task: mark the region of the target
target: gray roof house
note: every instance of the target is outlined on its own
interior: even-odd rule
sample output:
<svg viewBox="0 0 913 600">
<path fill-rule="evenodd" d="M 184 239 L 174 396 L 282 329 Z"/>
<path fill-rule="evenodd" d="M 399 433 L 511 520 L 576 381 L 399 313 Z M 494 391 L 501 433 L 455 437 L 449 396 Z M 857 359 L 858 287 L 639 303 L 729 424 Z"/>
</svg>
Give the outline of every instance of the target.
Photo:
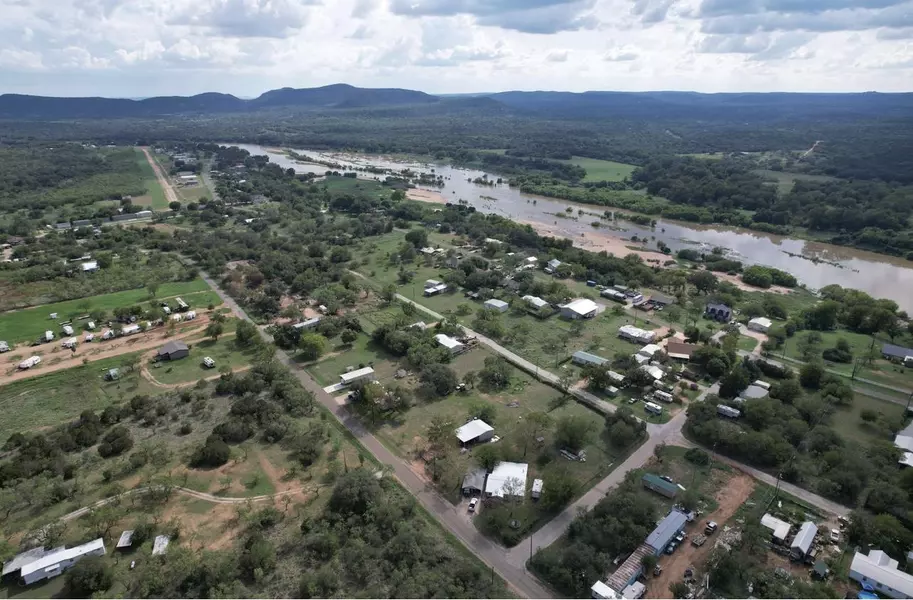
<svg viewBox="0 0 913 600">
<path fill-rule="evenodd" d="M 913 350 L 901 346 L 893 345 L 895 344 L 884 343 L 882 347 L 882 354 L 885 359 L 903 361 L 908 356 L 913 356 Z"/>
<path fill-rule="evenodd" d="M 166 343 L 158 352 L 156 357 L 160 360 L 175 360 L 189 356 L 189 348 L 185 343 L 179 340 L 173 340 Z"/>
<path fill-rule="evenodd" d="M 463 494 L 466 495 L 480 494 L 484 491 L 487 472 L 484 468 L 477 468 L 467 473 L 463 480 L 461 488 Z"/>
<path fill-rule="evenodd" d="M 727 322 L 731 320 L 732 312 L 731 308 L 724 304 L 711 303 L 706 305 L 705 314 L 712 319 L 723 322 Z"/>
</svg>

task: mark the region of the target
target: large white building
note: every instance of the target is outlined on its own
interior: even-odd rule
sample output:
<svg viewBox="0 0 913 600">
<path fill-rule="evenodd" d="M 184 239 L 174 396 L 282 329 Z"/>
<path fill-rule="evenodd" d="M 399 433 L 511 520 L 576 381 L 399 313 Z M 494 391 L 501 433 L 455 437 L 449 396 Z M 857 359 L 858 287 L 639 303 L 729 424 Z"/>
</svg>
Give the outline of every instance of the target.
<svg viewBox="0 0 913 600">
<path fill-rule="evenodd" d="M 480 419 L 473 419 L 456 430 L 456 435 L 461 444 L 466 444 L 474 442 L 482 442 L 490 440 L 493 436 L 494 430 L 492 426 Z"/>
<path fill-rule="evenodd" d="M 636 343 L 651 344 L 656 339 L 656 334 L 652 331 L 645 330 L 629 325 L 625 325 L 619 328 L 619 337 Z"/>
<path fill-rule="evenodd" d="M 28 585 L 42 580 L 49 579 L 61 574 L 74 565 L 85 556 L 102 556 L 106 553 L 103 539 L 99 538 L 90 542 L 69 549 L 59 548 L 21 566 L 20 575 L 24 584 Z"/>
<path fill-rule="evenodd" d="M 867 556 L 857 551 L 850 566 L 849 577 L 863 585 L 871 586 L 877 593 L 894 598 L 913 598 L 913 576 L 898 569 L 898 562 L 880 550 L 871 550 Z"/>
<path fill-rule="evenodd" d="M 490 299 L 484 302 L 484 307 L 502 313 L 507 311 L 509 307 L 508 303 L 502 300 L 496 299 Z"/>
<path fill-rule="evenodd" d="M 574 319 L 585 319 L 595 317 L 598 311 L 598 305 L 591 300 L 582 298 L 561 306 L 560 307 L 561 316 L 565 318 Z"/>
<path fill-rule="evenodd" d="M 757 317 L 749 321 L 747 325 L 748 329 L 763 333 L 767 333 L 772 325 L 772 321 L 768 318 L 764 317 Z"/>
<path fill-rule="evenodd" d="M 500 462 L 488 477 L 485 486 L 485 491 L 486 495 L 502 498 L 506 495 L 514 495 L 518 497 L 525 496 L 527 476 L 528 472 L 528 464 L 524 463 Z"/>
</svg>

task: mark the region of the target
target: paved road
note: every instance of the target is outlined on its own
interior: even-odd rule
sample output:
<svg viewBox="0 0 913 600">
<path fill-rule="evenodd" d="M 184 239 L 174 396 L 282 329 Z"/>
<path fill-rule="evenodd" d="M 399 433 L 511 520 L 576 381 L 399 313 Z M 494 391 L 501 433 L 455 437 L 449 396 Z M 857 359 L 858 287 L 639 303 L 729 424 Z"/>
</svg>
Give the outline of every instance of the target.
<svg viewBox="0 0 913 600">
<path fill-rule="evenodd" d="M 277 355 L 278 360 L 289 367 L 305 388 L 343 424 L 378 461 L 391 467 L 396 477 L 437 520 L 491 568 L 495 570 L 516 592 L 530 598 L 550 598 L 553 594 L 521 566 L 517 566 L 508 558 L 506 549 L 486 538 L 476 529 L 461 507 L 456 507 L 439 495 L 430 483 L 418 476 L 405 461 L 386 448 L 379 440 L 363 427 L 359 420 L 341 405 L 312 378 L 298 367 L 285 352 L 278 350 Z M 243 309 L 207 274 L 201 272 L 201 277 L 216 291 L 228 307 L 245 320 L 252 321 Z M 267 334 L 261 330 L 262 337 L 270 341 Z"/>
</svg>

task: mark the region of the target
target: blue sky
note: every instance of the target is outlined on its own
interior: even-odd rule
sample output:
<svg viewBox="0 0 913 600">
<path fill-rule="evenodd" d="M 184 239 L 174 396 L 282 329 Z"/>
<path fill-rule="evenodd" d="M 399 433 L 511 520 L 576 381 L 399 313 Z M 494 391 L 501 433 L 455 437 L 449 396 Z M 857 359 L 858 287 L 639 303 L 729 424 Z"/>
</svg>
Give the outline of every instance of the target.
<svg viewBox="0 0 913 600">
<path fill-rule="evenodd" d="M 407 87 L 439 94 L 524 89 L 583 90 L 812 91 L 910 91 L 913 86 L 913 0 L 0 0 L 0 92 L 69 96 L 88 95 L 135 97 L 220 91 L 248 97 L 279 86 L 306 87 L 341 82 L 372 87 Z"/>
</svg>

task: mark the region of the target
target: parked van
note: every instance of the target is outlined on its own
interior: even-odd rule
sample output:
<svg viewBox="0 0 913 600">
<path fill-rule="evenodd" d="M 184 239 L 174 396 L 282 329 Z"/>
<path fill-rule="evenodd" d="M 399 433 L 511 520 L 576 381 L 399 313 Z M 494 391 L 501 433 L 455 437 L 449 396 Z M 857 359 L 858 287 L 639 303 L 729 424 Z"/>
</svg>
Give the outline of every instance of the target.
<svg viewBox="0 0 913 600">
<path fill-rule="evenodd" d="M 31 368 L 41 363 L 41 358 L 38 356 L 33 356 L 19 363 L 18 368 L 21 370 L 26 370 Z"/>
<path fill-rule="evenodd" d="M 662 391 L 656 391 L 653 393 L 653 397 L 658 400 L 665 403 L 673 403 L 673 397 L 670 393 Z"/>
<path fill-rule="evenodd" d="M 61 344 L 63 348 L 68 349 L 74 349 L 77 345 L 77 338 L 72 337 L 65 340 Z"/>
<path fill-rule="evenodd" d="M 70 325 L 63 325 L 62 328 L 63 333 L 68 336 L 72 336 L 74 332 L 73 327 Z"/>
</svg>

